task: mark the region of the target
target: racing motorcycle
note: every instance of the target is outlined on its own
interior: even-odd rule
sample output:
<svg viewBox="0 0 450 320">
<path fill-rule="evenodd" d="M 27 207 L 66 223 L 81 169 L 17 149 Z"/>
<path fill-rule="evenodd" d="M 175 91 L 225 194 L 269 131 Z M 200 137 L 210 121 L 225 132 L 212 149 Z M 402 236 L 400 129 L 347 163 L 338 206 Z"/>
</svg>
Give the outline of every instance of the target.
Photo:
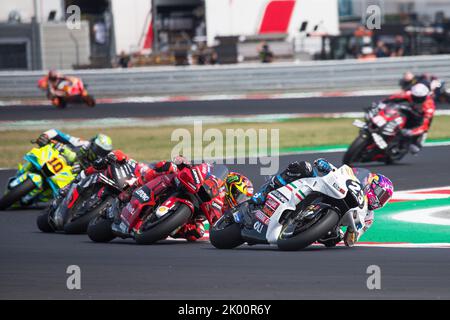
<svg viewBox="0 0 450 320">
<path fill-rule="evenodd" d="M 364 197 L 362 183 L 371 172 L 362 168 L 359 179 L 350 167 L 344 165 L 322 177 L 302 178 L 270 192 L 267 196 L 263 205 L 255 205 L 248 201 L 241 204 L 227 212 L 213 225 L 210 231 L 210 240 L 213 246 L 220 249 L 232 249 L 246 242 L 248 245 L 269 244 L 277 245 L 279 249 L 288 251 L 304 249 L 323 237 L 337 226 L 348 226 L 357 230 L 355 219 L 350 210 L 357 207 L 364 208 Z"/>
<path fill-rule="evenodd" d="M 381 102 L 373 104 L 371 108 L 366 109 L 365 118 L 365 122 L 360 120 L 355 120 L 352 124 L 361 129 L 359 135 L 350 146 L 343 157 L 343 163 L 349 165 L 355 162 L 364 162 L 379 161 L 388 164 L 401 160 L 409 151 L 409 142 L 401 134 L 401 129 L 405 128 L 407 119 L 404 112 L 412 112 L 408 107 L 400 104 L 387 104 Z"/>
<path fill-rule="evenodd" d="M 75 176 L 72 172 L 72 168 L 61 153 L 61 145 L 55 141 L 41 147 L 32 148 L 24 157 L 25 163 L 18 165 L 18 170 L 15 176 L 10 178 L 4 195 L 0 200 L 0 210 L 4 210 L 12 206 L 18 207 L 25 206 L 37 205 L 48 202 L 51 198 L 57 195 L 60 189 L 72 182 Z M 32 143 L 37 143 L 33 140 Z"/>
<path fill-rule="evenodd" d="M 71 183 L 66 195 L 62 200 L 57 198 L 53 200 L 52 204 L 47 208 L 46 212 L 37 218 L 37 224 L 39 229 L 44 232 L 48 232 L 63 231 L 69 234 L 77 234 L 86 232 L 90 220 L 111 206 L 114 199 L 124 190 L 134 185 L 136 178 L 134 174 L 134 167 L 128 163 L 122 164 L 114 163 L 110 163 L 105 171 L 92 174 L 83 178 L 78 182 Z"/>
<path fill-rule="evenodd" d="M 170 174 L 158 176 L 143 186 L 133 191 L 131 199 L 128 204 L 123 204 L 117 199 L 111 208 L 103 214 L 98 216 L 91 221 L 88 228 L 88 235 L 93 242 L 108 242 L 117 237 L 124 238 L 132 238 L 139 244 L 151 244 L 160 240 L 166 239 L 169 235 L 173 235 L 190 220 L 200 214 L 208 214 L 203 211 L 203 205 L 218 196 L 228 173 L 227 167 L 223 165 L 214 165 L 203 163 L 198 165 L 188 166 L 182 169 L 176 174 Z"/>
<path fill-rule="evenodd" d="M 66 81 L 64 80 L 59 82 L 56 87 L 56 90 L 52 90 L 48 84 L 46 77 L 42 77 L 38 82 L 38 87 L 43 90 L 47 91 L 47 96 L 54 106 L 62 109 L 66 107 L 68 103 L 84 103 L 88 106 L 93 108 L 96 104 L 96 101 L 94 97 L 88 93 L 86 86 L 81 79 L 73 77 L 71 81 Z"/>
</svg>

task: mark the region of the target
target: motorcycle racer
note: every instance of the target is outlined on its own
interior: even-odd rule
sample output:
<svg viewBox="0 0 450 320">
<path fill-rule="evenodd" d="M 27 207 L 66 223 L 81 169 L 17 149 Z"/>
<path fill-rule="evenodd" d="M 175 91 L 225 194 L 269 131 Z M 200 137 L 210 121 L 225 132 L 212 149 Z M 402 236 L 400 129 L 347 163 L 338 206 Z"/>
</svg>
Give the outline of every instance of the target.
<svg viewBox="0 0 450 320">
<path fill-rule="evenodd" d="M 46 76 L 39 80 L 38 84 L 39 88 L 47 91 L 47 97 L 52 101 L 56 96 L 60 96 L 65 94 L 65 88 L 70 88 L 77 84 L 82 80 L 76 77 L 66 76 L 62 74 L 51 69 Z"/>
<path fill-rule="evenodd" d="M 82 170 L 92 165 L 95 161 L 105 157 L 112 149 L 112 141 L 109 136 L 102 134 L 98 134 L 89 140 L 83 140 L 77 137 L 75 137 L 56 129 L 51 129 L 41 134 L 36 141 L 39 146 L 43 146 L 51 142 L 52 140 L 57 141 L 66 146 L 65 151 L 67 159 L 72 165 L 74 173 L 78 173 Z"/>
<path fill-rule="evenodd" d="M 403 112 L 407 118 L 405 129 L 402 130 L 402 134 L 410 143 L 410 152 L 413 154 L 417 154 L 421 149 L 426 138 L 426 134 L 430 128 L 431 124 L 436 108 L 435 103 L 430 93 L 430 89 L 423 83 L 417 83 L 410 90 L 400 94 L 394 95 L 384 100 L 385 103 L 398 103 L 407 102 L 409 109 L 403 111 Z"/>
<path fill-rule="evenodd" d="M 225 189 L 215 198 L 208 202 L 201 204 L 201 209 L 202 213 L 197 214 L 193 220 L 184 225 L 171 236 L 174 238 L 184 238 L 190 241 L 195 241 L 203 237 L 205 233 L 204 223 L 208 221 L 211 225 L 221 216 L 223 211 L 227 210 L 233 203 L 237 203 L 253 195 L 253 186 L 248 178 L 235 172 L 229 173 L 225 182 Z M 161 161 L 155 164 L 152 168 L 140 162 L 136 167 L 138 182 L 136 187 L 140 187 L 161 175 L 176 173 L 191 164 L 184 156 L 177 156 L 171 161 Z M 118 199 L 123 202 L 128 202 L 134 189 L 122 192 Z M 240 193 L 244 194 L 241 197 Z"/>
<path fill-rule="evenodd" d="M 352 230 L 349 226 L 344 234 L 338 225 L 334 230 L 329 231 L 324 238 L 318 241 L 328 247 L 334 246 L 338 243 L 343 240 L 346 246 L 352 247 L 372 224 L 374 219 L 374 210 L 381 208 L 389 201 L 393 193 L 393 184 L 388 178 L 380 174 L 370 174 L 366 181 L 362 181 L 364 197 L 364 204 L 363 208 L 356 208 L 352 209 L 354 216 L 356 216 L 356 223 L 357 230 Z M 291 182 L 302 178 L 315 177 L 320 173 L 327 174 L 332 171 L 336 170 L 336 167 L 323 158 L 315 159 L 313 167 L 308 161 L 293 162 L 281 173 L 270 178 L 268 182 L 262 186 L 261 190 L 251 198 L 251 203 L 258 205 L 263 204 L 268 193 Z"/>
</svg>

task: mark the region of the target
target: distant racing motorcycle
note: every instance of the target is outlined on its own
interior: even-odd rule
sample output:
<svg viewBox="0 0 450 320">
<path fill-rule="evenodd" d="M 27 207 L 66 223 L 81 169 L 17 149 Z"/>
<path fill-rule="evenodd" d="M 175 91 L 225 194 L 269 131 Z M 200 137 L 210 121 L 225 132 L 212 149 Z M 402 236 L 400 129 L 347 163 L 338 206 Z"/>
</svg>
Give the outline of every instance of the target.
<svg viewBox="0 0 450 320">
<path fill-rule="evenodd" d="M 375 104 L 370 108 L 366 109 L 365 117 L 365 121 L 355 120 L 353 124 L 360 129 L 359 135 L 348 148 L 343 158 L 343 163 L 349 165 L 356 162 L 370 162 L 375 161 L 384 162 L 388 164 L 401 160 L 409 151 L 409 141 L 401 134 L 401 130 L 405 128 L 407 119 L 404 112 L 413 112 L 406 106 L 398 104 L 387 104 L 380 102 Z"/>
<path fill-rule="evenodd" d="M 68 103 L 83 103 L 90 107 L 94 107 L 96 105 L 96 101 L 94 97 L 88 93 L 87 89 L 83 82 L 80 78 L 70 77 L 70 81 L 66 80 L 61 81 L 56 85 L 56 89 L 54 91 L 48 84 L 47 77 L 42 77 L 38 82 L 38 87 L 43 90 L 47 91 L 47 96 L 54 106 L 61 109 L 66 107 Z"/>
</svg>

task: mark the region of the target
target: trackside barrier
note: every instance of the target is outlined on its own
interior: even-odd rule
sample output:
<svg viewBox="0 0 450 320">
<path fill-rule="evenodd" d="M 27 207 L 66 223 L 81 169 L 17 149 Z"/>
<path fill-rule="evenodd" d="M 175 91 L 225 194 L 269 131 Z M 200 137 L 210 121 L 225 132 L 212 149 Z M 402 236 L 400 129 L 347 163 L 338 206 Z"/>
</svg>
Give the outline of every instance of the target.
<svg viewBox="0 0 450 320">
<path fill-rule="evenodd" d="M 450 55 L 436 55 L 395 58 L 383 58 L 372 61 L 346 60 L 336 61 L 321 61 L 263 64 L 247 64 L 216 66 L 160 67 L 146 67 L 123 69 L 67 70 L 62 73 L 79 76 L 86 82 L 91 93 L 98 97 L 132 96 L 139 95 L 155 96 L 162 95 L 190 95 L 248 93 L 302 92 L 309 91 L 379 89 L 396 87 L 401 74 L 409 70 L 415 73 L 426 72 L 450 80 Z M 18 71 L 14 72 L 0 72 L 0 98 L 32 98 L 43 97 L 43 93 L 37 89 L 37 80 L 46 72 L 30 71 Z"/>
</svg>

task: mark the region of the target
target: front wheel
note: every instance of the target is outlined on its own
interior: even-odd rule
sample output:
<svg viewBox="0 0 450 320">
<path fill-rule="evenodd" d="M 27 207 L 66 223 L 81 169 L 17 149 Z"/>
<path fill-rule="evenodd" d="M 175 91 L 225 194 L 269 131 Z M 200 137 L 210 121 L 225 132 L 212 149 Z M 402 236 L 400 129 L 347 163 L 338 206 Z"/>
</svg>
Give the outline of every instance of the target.
<svg viewBox="0 0 450 320">
<path fill-rule="evenodd" d="M 291 237 L 283 238 L 283 231 L 277 241 L 278 248 L 285 251 L 292 251 L 304 249 L 316 241 L 322 238 L 332 229 L 336 226 L 339 221 L 339 215 L 333 210 L 329 209 L 321 218 L 307 229 Z"/>
<path fill-rule="evenodd" d="M 219 249 L 232 249 L 239 246 L 244 243 L 241 234 L 241 226 L 233 221 L 230 221 L 230 217 L 222 216 L 213 226 L 210 231 L 210 241 L 213 246 Z"/>
<path fill-rule="evenodd" d="M 99 215 L 102 211 L 106 210 L 111 204 L 113 200 L 112 197 L 108 197 L 102 202 L 94 208 L 86 212 L 80 217 L 72 217 L 71 221 L 64 225 L 64 229 L 65 233 L 70 234 L 78 234 L 86 232 L 90 221 L 95 217 Z"/>
<path fill-rule="evenodd" d="M 112 219 L 108 219 L 102 216 L 95 216 L 91 221 L 88 226 L 87 231 L 88 236 L 92 241 L 97 242 L 108 242 L 114 240 L 115 236 L 112 230 L 112 225 L 113 221 Z"/>
<path fill-rule="evenodd" d="M 353 163 L 361 160 L 361 155 L 362 153 L 365 149 L 367 147 L 368 141 L 367 137 L 364 137 L 360 135 L 355 139 L 346 152 L 343 159 L 343 164 L 350 165 Z"/>
<path fill-rule="evenodd" d="M 164 239 L 168 237 L 173 231 L 180 227 L 184 225 L 188 222 L 191 215 L 191 209 L 187 205 L 181 204 L 173 213 L 169 213 L 169 216 L 161 218 L 161 220 L 155 223 L 150 228 L 143 231 L 135 236 L 135 239 L 138 244 L 151 244 Z M 145 228 L 145 223 L 143 225 Z"/>
<path fill-rule="evenodd" d="M 36 188 L 36 186 L 32 181 L 32 180 L 27 178 L 24 182 L 18 185 L 5 194 L 0 200 L 0 210 L 5 210 L 17 202 L 23 197 L 32 191 Z"/>
<path fill-rule="evenodd" d="M 51 233 L 55 232 L 55 231 L 49 222 L 49 216 L 48 212 L 45 212 L 45 213 L 38 216 L 37 221 L 37 225 L 40 231 L 44 232 L 45 233 Z"/>
</svg>

